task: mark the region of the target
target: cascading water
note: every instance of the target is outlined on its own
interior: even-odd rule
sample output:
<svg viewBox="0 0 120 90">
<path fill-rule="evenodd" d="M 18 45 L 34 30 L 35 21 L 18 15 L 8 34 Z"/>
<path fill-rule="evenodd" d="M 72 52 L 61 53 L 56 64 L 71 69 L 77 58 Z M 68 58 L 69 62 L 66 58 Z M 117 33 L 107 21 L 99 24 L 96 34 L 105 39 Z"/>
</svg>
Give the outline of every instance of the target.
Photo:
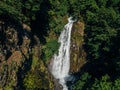
<svg viewBox="0 0 120 90">
<path fill-rule="evenodd" d="M 71 17 L 69 18 L 68 19 L 68 24 L 66 24 L 63 31 L 62 31 L 58 41 L 61 45 L 60 44 L 58 55 L 56 54 L 54 54 L 51 64 L 51 70 L 50 70 L 55 79 L 58 79 L 59 81 L 59 85 L 60 83 L 63 87 L 63 90 L 68 90 L 67 85 L 66 87 L 66 82 L 65 78 L 68 78 L 69 76 L 70 62 L 70 45 L 71 33 L 73 22 L 74 22 Z"/>
</svg>

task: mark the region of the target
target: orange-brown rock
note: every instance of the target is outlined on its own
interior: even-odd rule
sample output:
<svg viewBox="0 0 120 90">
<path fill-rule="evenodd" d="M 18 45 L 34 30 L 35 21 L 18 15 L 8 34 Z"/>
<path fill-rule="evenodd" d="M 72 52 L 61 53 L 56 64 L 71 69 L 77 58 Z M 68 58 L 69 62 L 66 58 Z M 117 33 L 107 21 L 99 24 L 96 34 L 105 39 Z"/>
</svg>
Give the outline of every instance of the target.
<svg viewBox="0 0 120 90">
<path fill-rule="evenodd" d="M 8 64 L 12 64 L 10 63 L 16 62 L 18 66 L 19 64 L 20 66 L 22 59 L 22 55 L 20 51 L 17 51 L 13 52 L 13 54 L 8 58 L 7 63 Z"/>
</svg>

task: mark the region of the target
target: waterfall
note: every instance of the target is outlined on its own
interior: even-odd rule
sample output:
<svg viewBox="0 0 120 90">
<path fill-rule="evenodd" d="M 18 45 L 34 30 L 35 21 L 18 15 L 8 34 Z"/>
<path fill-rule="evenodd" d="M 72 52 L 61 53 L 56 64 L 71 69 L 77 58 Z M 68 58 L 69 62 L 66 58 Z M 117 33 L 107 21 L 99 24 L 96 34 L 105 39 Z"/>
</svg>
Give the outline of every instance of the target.
<svg viewBox="0 0 120 90">
<path fill-rule="evenodd" d="M 54 54 L 51 64 L 51 70 L 50 70 L 55 79 L 58 79 L 59 81 L 59 85 L 60 83 L 63 87 L 63 90 L 68 90 L 66 83 L 66 78 L 70 77 L 69 76 L 70 62 L 70 45 L 71 33 L 73 22 L 74 22 L 71 17 L 69 19 L 68 17 L 68 22 L 64 27 L 63 31 L 61 33 L 58 41 L 61 45 L 60 44 L 58 55 L 56 54 Z"/>
</svg>

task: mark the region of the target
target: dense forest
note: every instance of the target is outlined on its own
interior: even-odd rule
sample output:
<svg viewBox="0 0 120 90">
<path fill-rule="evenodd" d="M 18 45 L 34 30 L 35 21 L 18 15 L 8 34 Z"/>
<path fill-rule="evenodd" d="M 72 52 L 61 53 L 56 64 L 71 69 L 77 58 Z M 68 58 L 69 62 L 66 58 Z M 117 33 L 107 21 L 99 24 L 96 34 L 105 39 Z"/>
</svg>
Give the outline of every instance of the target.
<svg viewBox="0 0 120 90">
<path fill-rule="evenodd" d="M 78 79 L 72 86 L 72 90 L 120 90 L 120 41 L 119 43 L 120 35 L 120 0 L 0 0 L 0 90 L 53 90 L 54 83 L 51 81 L 53 77 L 49 75 L 49 71 L 47 70 L 47 66 L 50 62 L 50 60 L 54 53 L 57 53 L 60 43 L 58 43 L 58 38 L 65 25 L 68 21 L 67 20 L 68 17 L 72 16 L 75 21 L 79 21 L 84 23 L 84 43 L 82 46 L 86 54 L 85 61 L 86 63 L 81 67 L 79 71 L 73 74 L 77 75 Z M 2 31 L 1 26 L 3 22 L 8 24 L 5 26 L 5 28 L 10 25 L 10 27 L 14 27 L 17 31 L 18 37 L 21 39 L 26 36 L 31 40 L 29 44 L 27 53 L 23 50 L 24 46 L 22 44 L 25 40 L 19 40 L 16 45 L 15 43 L 11 44 L 11 43 L 6 45 L 8 42 L 5 37 L 7 31 Z M 25 60 L 19 62 L 22 63 L 17 67 L 12 61 L 12 64 L 3 64 L 6 62 L 10 62 L 8 58 L 10 57 L 15 50 L 19 50 Z M 10 74 L 5 76 L 5 70 L 7 70 L 6 73 L 10 73 L 13 69 L 16 73 L 16 80 L 12 81 Z M 4 60 L 1 58 L 4 50 L 8 50 Z M 25 27 L 26 32 L 25 33 L 21 31 Z M 3 80 L 4 76 L 8 77 Z M 78 42 L 81 38 L 77 38 Z M 13 48 L 8 48 L 8 45 Z M 13 47 L 16 47 L 14 51 Z"/>
</svg>

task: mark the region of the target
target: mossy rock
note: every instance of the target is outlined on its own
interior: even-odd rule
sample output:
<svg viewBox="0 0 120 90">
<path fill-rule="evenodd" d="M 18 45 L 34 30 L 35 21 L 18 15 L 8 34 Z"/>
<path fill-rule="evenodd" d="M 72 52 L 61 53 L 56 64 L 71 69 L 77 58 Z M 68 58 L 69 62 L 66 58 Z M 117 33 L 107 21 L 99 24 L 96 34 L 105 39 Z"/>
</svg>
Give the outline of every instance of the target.
<svg viewBox="0 0 120 90">
<path fill-rule="evenodd" d="M 79 68 L 82 67 L 85 62 L 85 53 L 83 48 L 84 40 L 84 23 L 83 23 L 79 21 L 78 21 L 74 23 L 72 28 L 71 39 L 71 44 L 70 51 L 71 49 L 70 54 L 70 72 L 73 73 L 77 72 L 81 69 Z"/>
</svg>

